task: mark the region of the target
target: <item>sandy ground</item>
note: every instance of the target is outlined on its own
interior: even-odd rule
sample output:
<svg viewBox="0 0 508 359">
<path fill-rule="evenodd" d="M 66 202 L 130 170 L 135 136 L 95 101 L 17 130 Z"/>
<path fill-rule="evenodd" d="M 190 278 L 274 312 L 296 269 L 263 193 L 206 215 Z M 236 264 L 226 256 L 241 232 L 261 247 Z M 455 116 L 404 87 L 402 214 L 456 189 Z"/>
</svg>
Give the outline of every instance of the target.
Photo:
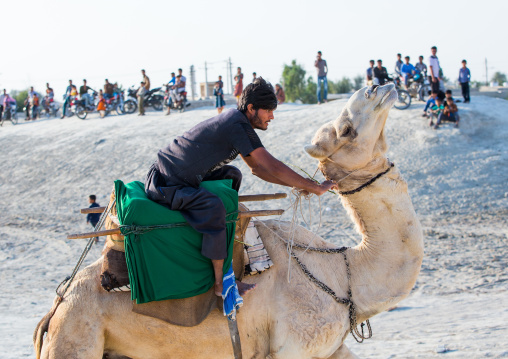
<svg viewBox="0 0 508 359">
<path fill-rule="evenodd" d="M 462 121 L 459 130 L 447 124 L 437 131 L 429 128 L 426 120 L 420 117 L 423 104 L 418 102 L 405 111 L 392 110 L 387 123 L 387 138 L 390 145 L 389 156 L 397 165 L 409 184 L 409 190 L 424 230 L 426 253 L 421 272 L 413 293 L 394 310 L 372 318 L 374 338 L 358 345 L 349 337 L 347 342 L 352 350 L 362 358 L 461 358 L 508 357 L 508 282 L 507 259 L 508 249 L 508 101 L 484 97 L 472 97 L 472 104 L 459 104 Z M 50 309 L 58 283 L 69 275 L 85 245 L 86 240 L 66 240 L 66 234 L 90 230 L 78 209 L 88 206 L 87 195 L 97 194 L 99 203 L 105 205 L 115 179 L 142 181 L 159 148 L 194 124 L 216 114 L 212 107 L 167 116 L 152 111 L 142 118 L 135 115 L 100 118 L 92 116 L 83 121 L 76 118 L 43 120 L 13 126 L 7 122 L 0 130 L 0 146 L 3 156 L 0 166 L 0 345 L 0 358 L 33 357 L 32 332 L 40 318 Z M 345 99 L 322 105 L 281 105 L 267 132 L 260 134 L 265 147 L 279 159 L 302 167 L 313 173 L 316 168 L 316 162 L 306 155 L 303 148 L 322 124 L 336 117 L 344 105 Z M 359 240 L 337 197 L 330 194 L 321 197 L 322 223 L 318 233 L 329 241 L 343 245 L 352 245 Z M 243 194 L 266 193 L 288 190 L 261 181 L 251 175 L 243 164 L 235 161 L 245 174 Z M 287 208 L 289 199 L 256 205 L 251 208 Z M 90 263 L 100 256 L 102 242 L 91 250 L 86 263 Z M 318 200 L 311 202 L 315 230 L 319 211 Z"/>
</svg>

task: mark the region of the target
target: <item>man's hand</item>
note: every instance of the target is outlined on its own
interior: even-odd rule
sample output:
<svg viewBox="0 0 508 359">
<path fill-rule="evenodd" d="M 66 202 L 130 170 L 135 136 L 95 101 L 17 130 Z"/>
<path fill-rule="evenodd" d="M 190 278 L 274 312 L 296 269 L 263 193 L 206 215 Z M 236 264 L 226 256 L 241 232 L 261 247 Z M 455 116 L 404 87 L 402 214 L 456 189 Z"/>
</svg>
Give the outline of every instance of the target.
<svg viewBox="0 0 508 359">
<path fill-rule="evenodd" d="M 298 174 L 281 162 L 273 157 L 265 148 L 261 147 L 250 153 L 250 155 L 246 157 L 241 156 L 250 168 L 253 174 L 262 179 L 269 182 L 299 189 L 308 193 L 312 193 L 317 195 L 321 195 L 331 189 L 338 189 L 337 184 L 332 181 L 325 181 L 321 184 L 318 184 L 311 180 L 303 177 Z"/>
<path fill-rule="evenodd" d="M 319 185 L 313 193 L 319 196 L 320 196 L 330 190 L 338 190 L 338 186 L 336 182 L 330 180 L 326 180 Z"/>
</svg>

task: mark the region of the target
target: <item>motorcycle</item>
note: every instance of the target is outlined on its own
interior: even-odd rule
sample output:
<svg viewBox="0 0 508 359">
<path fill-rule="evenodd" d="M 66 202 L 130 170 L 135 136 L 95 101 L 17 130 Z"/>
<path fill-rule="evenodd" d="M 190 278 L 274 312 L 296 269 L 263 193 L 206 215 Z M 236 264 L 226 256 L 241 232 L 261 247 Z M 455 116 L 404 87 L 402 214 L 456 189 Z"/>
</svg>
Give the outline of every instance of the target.
<svg viewBox="0 0 508 359">
<path fill-rule="evenodd" d="M 144 96 L 144 107 L 154 106 L 153 107 L 155 110 L 160 111 L 163 109 L 164 98 L 158 92 L 162 89 L 159 87 L 148 91 Z M 137 89 L 131 86 L 128 90 L 127 100 L 124 101 L 123 110 L 125 113 L 130 114 L 134 113 L 138 109 Z"/>
<path fill-rule="evenodd" d="M 425 102 L 429 92 L 431 88 L 430 83 L 427 76 L 426 77 L 423 73 L 417 72 L 409 81 L 408 89 L 407 89 L 412 98 L 417 98 L 421 101 Z"/>
<path fill-rule="evenodd" d="M 3 126 L 3 123 L 7 120 L 11 121 L 12 125 L 16 125 L 18 121 L 17 116 L 17 107 L 15 102 L 10 102 L 10 104 L 5 106 L 3 114 L 1 119 L 0 126 Z"/>
<path fill-rule="evenodd" d="M 397 75 L 391 75 L 392 78 L 398 94 L 398 98 L 395 104 L 394 103 L 394 107 L 401 110 L 406 109 L 411 105 L 411 96 L 409 92 L 401 88 L 401 80 L 399 76 Z"/>
<path fill-rule="evenodd" d="M 52 116 L 56 117 L 58 116 L 58 112 L 60 107 L 58 103 L 54 102 L 53 99 L 46 96 L 43 100 L 41 106 L 39 106 L 40 108 L 40 114 L 39 112 L 40 117 L 45 116 L 49 118 Z"/>
<path fill-rule="evenodd" d="M 97 91 L 92 96 L 92 100 L 88 105 L 84 99 L 80 100 L 76 100 L 73 105 L 75 109 L 73 109 L 77 116 L 79 118 L 83 120 L 86 119 L 88 113 L 96 112 L 97 104 L 98 103 L 97 96 Z M 106 99 L 106 116 L 110 114 L 114 110 L 119 115 L 123 114 L 123 100 L 120 93 L 114 93 L 112 98 Z"/>
<path fill-rule="evenodd" d="M 180 104 L 173 100 L 171 96 L 171 86 L 167 85 L 162 85 L 166 88 L 164 93 L 165 93 L 163 104 L 166 114 L 169 114 L 170 109 L 179 110 L 180 112 L 184 112 L 186 107 L 192 105 L 188 102 L 187 97 L 187 92 L 183 92 L 179 94 L 184 97 Z"/>
</svg>

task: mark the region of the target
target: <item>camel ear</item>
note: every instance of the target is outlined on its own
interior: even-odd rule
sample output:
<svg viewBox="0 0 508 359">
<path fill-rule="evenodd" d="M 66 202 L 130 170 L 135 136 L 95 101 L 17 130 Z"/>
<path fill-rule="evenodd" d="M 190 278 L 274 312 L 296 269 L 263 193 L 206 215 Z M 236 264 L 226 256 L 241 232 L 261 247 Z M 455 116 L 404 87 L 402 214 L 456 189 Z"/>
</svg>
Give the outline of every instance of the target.
<svg viewBox="0 0 508 359">
<path fill-rule="evenodd" d="M 325 152 L 320 146 L 316 145 L 308 145 L 304 146 L 305 151 L 312 157 L 320 159 L 323 158 L 327 157 Z"/>
</svg>

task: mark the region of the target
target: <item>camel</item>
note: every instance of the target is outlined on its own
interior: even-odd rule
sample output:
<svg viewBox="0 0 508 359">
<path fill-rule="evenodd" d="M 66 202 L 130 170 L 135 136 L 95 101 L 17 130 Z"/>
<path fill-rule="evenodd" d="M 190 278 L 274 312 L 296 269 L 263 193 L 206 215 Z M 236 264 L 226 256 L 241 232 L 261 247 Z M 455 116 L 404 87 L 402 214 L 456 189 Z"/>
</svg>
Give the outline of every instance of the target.
<svg viewBox="0 0 508 359">
<path fill-rule="evenodd" d="M 384 129 L 388 114 L 397 97 L 395 86 L 390 85 L 361 88 L 351 97 L 337 119 L 322 126 L 305 150 L 319 161 L 319 166 L 325 176 L 338 182 L 340 191 L 351 191 L 378 177 L 374 182 L 357 192 L 339 196 L 361 237 L 361 243 L 346 250 L 351 276 L 349 283 L 343 255 L 335 253 L 322 253 L 294 248 L 294 253 L 315 277 L 329 287 L 341 298 L 348 298 L 348 287 L 350 282 L 358 324 L 394 306 L 409 294 L 419 273 L 423 255 L 423 237 L 421 228 L 407 191 L 407 185 L 396 168 L 391 166 L 385 155 L 387 150 Z M 107 293 L 101 288 L 98 279 L 102 264 L 100 259 L 79 272 L 52 318 L 44 317 L 34 332 L 34 344 L 38 358 L 119 358 L 123 356 L 131 358 L 233 358 L 233 352 L 226 319 L 215 309 L 201 324 L 193 327 L 181 327 L 132 312 L 130 293 Z M 268 220 L 255 223 L 274 265 L 271 269 L 256 276 L 243 278 L 246 283 L 257 283 L 257 288 L 244 296 L 245 303 L 237 317 L 244 358 L 265 359 L 357 358 L 344 343 L 350 331 L 349 306 L 339 303 L 309 280 L 294 259 L 289 260 L 286 244 L 290 223 Z M 336 248 L 302 227 L 297 227 L 293 242 L 320 248 Z M 288 265 L 291 270 L 291 281 L 287 281 Z"/>
</svg>

